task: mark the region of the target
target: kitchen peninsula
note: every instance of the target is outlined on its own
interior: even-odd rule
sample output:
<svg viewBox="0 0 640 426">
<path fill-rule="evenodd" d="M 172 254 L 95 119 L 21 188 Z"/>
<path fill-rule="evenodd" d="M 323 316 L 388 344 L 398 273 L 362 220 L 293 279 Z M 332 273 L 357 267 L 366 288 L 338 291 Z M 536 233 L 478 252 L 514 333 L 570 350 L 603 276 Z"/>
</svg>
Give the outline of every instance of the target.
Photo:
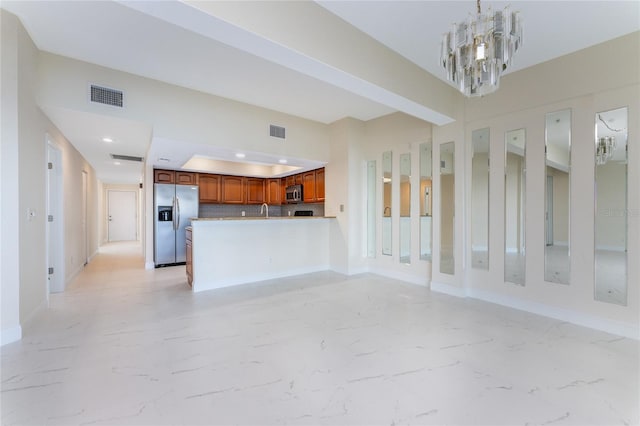
<svg viewBox="0 0 640 426">
<path fill-rule="evenodd" d="M 265 280 L 325 270 L 329 269 L 329 246 L 332 217 L 314 217 L 292 216 L 290 217 L 271 217 L 192 218 L 188 234 L 187 273 L 194 292 Z"/>
</svg>

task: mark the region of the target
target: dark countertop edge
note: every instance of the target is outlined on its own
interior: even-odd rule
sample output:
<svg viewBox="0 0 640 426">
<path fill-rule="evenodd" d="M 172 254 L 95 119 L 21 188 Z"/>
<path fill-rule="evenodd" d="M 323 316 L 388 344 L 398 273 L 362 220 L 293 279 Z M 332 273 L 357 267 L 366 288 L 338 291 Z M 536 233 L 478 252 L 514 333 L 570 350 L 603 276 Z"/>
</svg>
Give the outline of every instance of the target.
<svg viewBox="0 0 640 426">
<path fill-rule="evenodd" d="M 200 221 L 247 221 L 254 220 L 263 221 L 270 220 L 268 221 L 279 220 L 302 220 L 325 219 L 335 219 L 337 216 L 281 216 L 279 217 L 268 217 L 270 218 L 262 217 L 226 217 L 204 218 L 190 218 L 191 222 Z"/>
</svg>

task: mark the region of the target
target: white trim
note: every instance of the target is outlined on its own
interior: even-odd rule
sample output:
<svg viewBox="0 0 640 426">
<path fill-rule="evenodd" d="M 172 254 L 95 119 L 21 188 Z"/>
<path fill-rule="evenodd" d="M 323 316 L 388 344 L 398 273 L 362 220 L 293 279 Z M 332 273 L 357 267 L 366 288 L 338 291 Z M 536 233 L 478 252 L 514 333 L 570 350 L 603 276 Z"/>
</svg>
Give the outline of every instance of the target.
<svg viewBox="0 0 640 426">
<path fill-rule="evenodd" d="M 467 296 L 466 295 L 464 288 L 459 287 L 452 285 L 438 282 L 434 281 L 431 281 L 430 289 L 435 292 L 463 298 Z"/>
<path fill-rule="evenodd" d="M 586 327 L 633 339 L 640 340 L 640 328 L 637 324 L 635 325 L 594 316 L 575 311 L 517 298 L 484 290 L 470 289 L 468 292 L 468 297 L 532 313 Z"/>
<path fill-rule="evenodd" d="M 147 270 L 151 270 L 155 269 L 155 263 L 151 261 L 147 261 L 146 263 L 145 261 L 145 269 Z"/>
<path fill-rule="evenodd" d="M 371 269 L 372 273 L 389 278 L 398 280 L 406 282 L 424 287 L 429 287 L 429 278 L 425 275 L 417 275 L 399 271 L 375 267 Z"/>
<path fill-rule="evenodd" d="M 431 290 L 436 292 L 458 297 L 466 297 L 496 304 L 518 310 L 528 312 L 585 327 L 598 330 L 636 340 L 640 340 L 640 327 L 636 325 L 594 316 L 575 311 L 531 301 L 525 300 L 519 298 L 484 290 L 472 289 L 465 289 L 446 284 L 435 282 L 431 282 Z"/>
<path fill-rule="evenodd" d="M 626 251 L 625 247 L 621 246 L 600 245 L 599 245 L 595 247 L 596 252 L 597 250 L 603 251 L 622 252 Z"/>
<path fill-rule="evenodd" d="M 0 346 L 1 346 L 21 340 L 22 336 L 22 329 L 20 325 L 15 326 L 4 329 L 0 332 Z"/>
</svg>

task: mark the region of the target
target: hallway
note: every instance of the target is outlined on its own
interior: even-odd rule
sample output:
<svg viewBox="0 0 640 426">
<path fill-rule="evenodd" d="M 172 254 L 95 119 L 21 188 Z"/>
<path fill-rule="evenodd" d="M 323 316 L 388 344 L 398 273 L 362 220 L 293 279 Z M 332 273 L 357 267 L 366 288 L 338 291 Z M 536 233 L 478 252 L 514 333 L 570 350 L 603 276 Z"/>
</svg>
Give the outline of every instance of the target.
<svg viewBox="0 0 640 426">
<path fill-rule="evenodd" d="M 546 318 L 474 300 L 459 299 L 375 275 L 346 276 L 325 272 L 194 294 L 185 283 L 184 266 L 145 271 L 137 244 L 112 244 L 104 248 L 64 293 L 51 295 L 50 307 L 27 327 L 22 341 L 2 347 L 2 425 L 47 424 L 63 425 L 258 424 L 388 425 L 393 424 L 638 424 L 638 342 Z"/>
</svg>

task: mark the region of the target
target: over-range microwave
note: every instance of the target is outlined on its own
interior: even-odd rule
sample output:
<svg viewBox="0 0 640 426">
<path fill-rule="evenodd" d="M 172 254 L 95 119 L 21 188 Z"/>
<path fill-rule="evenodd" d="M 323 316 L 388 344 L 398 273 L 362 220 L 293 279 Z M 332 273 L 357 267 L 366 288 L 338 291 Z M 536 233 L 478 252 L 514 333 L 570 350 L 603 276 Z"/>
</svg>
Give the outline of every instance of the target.
<svg viewBox="0 0 640 426">
<path fill-rule="evenodd" d="M 286 196 L 285 201 L 288 203 L 298 203 L 302 202 L 303 195 L 302 194 L 302 185 L 298 184 L 299 185 L 291 185 L 286 187 Z"/>
</svg>

